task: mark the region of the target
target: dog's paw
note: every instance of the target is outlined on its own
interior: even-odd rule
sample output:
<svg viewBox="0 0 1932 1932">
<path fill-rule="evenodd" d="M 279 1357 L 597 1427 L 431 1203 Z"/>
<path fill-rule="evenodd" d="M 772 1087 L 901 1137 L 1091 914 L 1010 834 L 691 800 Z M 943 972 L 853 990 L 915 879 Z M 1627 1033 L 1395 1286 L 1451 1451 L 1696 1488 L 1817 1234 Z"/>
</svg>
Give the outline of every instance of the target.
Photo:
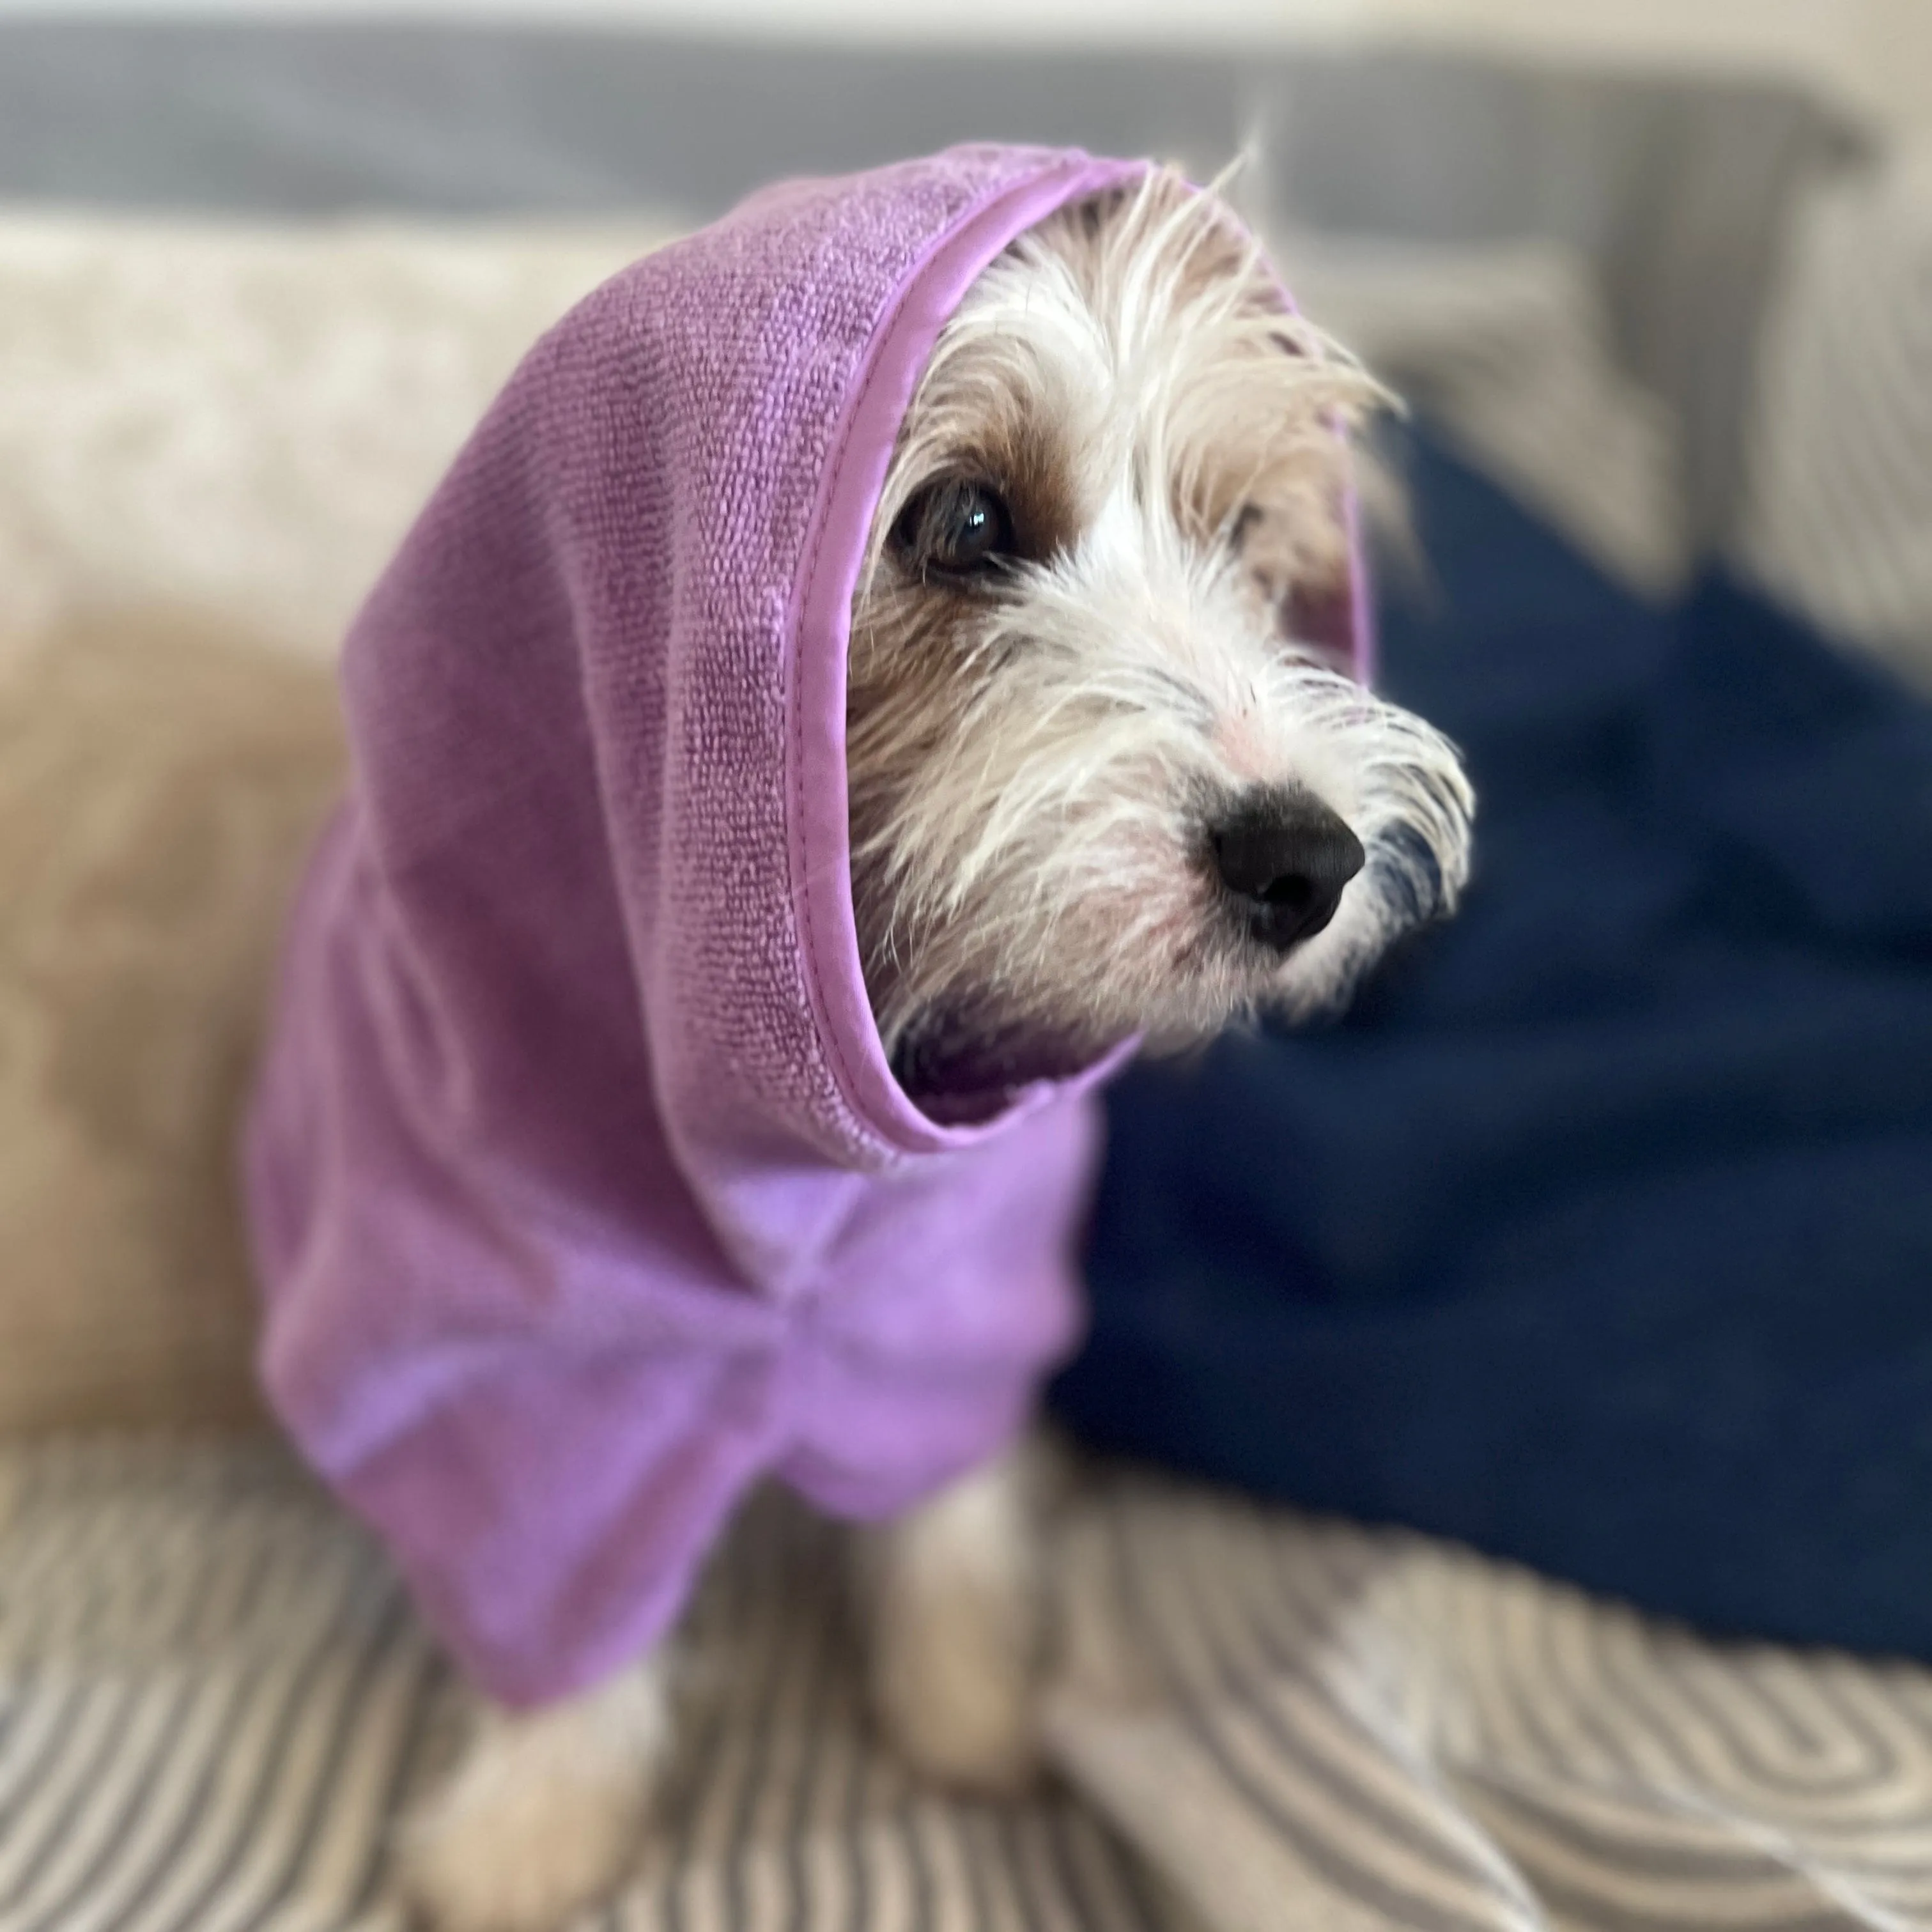
<svg viewBox="0 0 1932 1932">
<path fill-rule="evenodd" d="M 404 1822 L 398 1846 L 399 1889 L 415 1923 L 436 1932 L 562 1932 L 578 1914 L 616 1891 L 633 1864 L 655 1785 L 663 1740 L 662 1713 L 655 1682 L 627 1678 L 574 1702 L 526 1715 L 490 1713 L 450 1778 Z"/>
<path fill-rule="evenodd" d="M 968 1479 L 890 1531 L 876 1580 L 871 1687 L 875 1712 L 890 1739 L 915 1770 L 936 1781 L 986 1795 L 1010 1795 L 1025 1788 L 1037 1772 L 1038 1606 L 1031 1542 L 1010 1472 L 997 1468 Z"/>
<path fill-rule="evenodd" d="M 616 1890 L 632 1855 L 643 1794 L 627 1792 L 621 1803 L 608 1784 L 561 1775 L 510 1796 L 464 1796 L 414 1822 L 400 1851 L 402 1892 L 416 1923 L 432 1932 L 563 1932 L 576 1915 Z"/>
<path fill-rule="evenodd" d="M 998 1608 L 956 1602 L 910 1618 L 895 1618 L 874 1654 L 873 1693 L 879 1720 L 896 1749 L 920 1774 L 958 1789 L 992 1796 L 1011 1796 L 1024 1790 L 1036 1774 L 1036 1678 L 1029 1658 L 1014 1656 L 999 1631 L 1003 1615 Z"/>
</svg>

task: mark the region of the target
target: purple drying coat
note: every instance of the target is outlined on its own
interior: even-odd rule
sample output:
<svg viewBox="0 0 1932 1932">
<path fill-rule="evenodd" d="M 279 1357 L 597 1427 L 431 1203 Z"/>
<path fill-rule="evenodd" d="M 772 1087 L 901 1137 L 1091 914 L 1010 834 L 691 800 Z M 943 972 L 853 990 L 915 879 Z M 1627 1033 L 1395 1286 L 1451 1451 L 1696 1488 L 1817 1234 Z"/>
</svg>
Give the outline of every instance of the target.
<svg viewBox="0 0 1932 1932">
<path fill-rule="evenodd" d="M 1098 1143 L 1090 1076 L 1018 1091 L 983 1125 L 938 1125 L 897 1087 L 868 1012 L 850 896 L 844 745 L 845 656 L 854 584 L 898 426 L 940 328 L 976 274 L 1016 236 L 1064 202 L 1137 176 L 1142 166 L 1056 151 L 977 146 L 848 179 L 786 184 L 616 276 L 538 342 L 457 460 L 352 628 L 343 668 L 352 776 L 300 895 L 247 1143 L 248 1196 L 266 1308 L 261 1366 L 271 1402 L 311 1464 L 391 1546 L 427 1619 L 482 1688 L 513 1703 L 562 1696 L 630 1661 L 673 1621 L 728 1513 L 753 1483 L 774 1474 L 833 1514 L 872 1517 L 903 1508 L 997 1450 L 1022 1424 L 1039 1380 L 1078 1337 L 1076 1243 Z"/>
</svg>

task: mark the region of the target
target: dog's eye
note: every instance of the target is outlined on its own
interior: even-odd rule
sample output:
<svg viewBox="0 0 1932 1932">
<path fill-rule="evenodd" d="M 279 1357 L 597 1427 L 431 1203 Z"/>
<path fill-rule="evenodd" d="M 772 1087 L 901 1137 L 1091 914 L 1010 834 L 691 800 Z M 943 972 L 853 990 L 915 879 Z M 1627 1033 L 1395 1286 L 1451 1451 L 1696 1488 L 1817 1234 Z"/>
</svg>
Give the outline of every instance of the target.
<svg viewBox="0 0 1932 1932">
<path fill-rule="evenodd" d="M 926 487 L 909 502 L 895 527 L 895 542 L 917 565 L 944 573 L 962 575 L 980 573 L 1012 555 L 1013 542 L 1012 520 L 1007 506 L 996 491 L 975 482 L 956 478 L 944 479 Z"/>
</svg>

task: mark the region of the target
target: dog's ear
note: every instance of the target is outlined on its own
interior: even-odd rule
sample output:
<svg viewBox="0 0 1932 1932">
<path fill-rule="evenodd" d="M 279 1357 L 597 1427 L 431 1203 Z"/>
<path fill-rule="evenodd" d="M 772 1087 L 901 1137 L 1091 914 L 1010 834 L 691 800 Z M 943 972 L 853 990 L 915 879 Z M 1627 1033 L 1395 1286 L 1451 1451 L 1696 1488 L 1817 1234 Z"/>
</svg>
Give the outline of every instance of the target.
<svg viewBox="0 0 1932 1932">
<path fill-rule="evenodd" d="M 1282 532 L 1258 522 L 1251 528 L 1256 568 L 1278 614 L 1284 640 L 1298 644 L 1346 638 L 1349 634 L 1350 574 L 1358 547 L 1372 562 L 1376 576 L 1415 591 L 1428 589 L 1428 572 L 1397 451 L 1372 427 L 1351 440 L 1336 471 L 1333 502 L 1322 508 L 1324 538 L 1311 544 L 1305 531 L 1298 542 L 1286 542 Z M 1353 494 L 1352 531 L 1348 497 Z"/>
<path fill-rule="evenodd" d="M 1360 546 L 1383 580 L 1398 583 L 1410 592 L 1426 591 L 1429 578 L 1426 556 L 1414 520 L 1413 497 L 1404 468 L 1402 443 L 1386 418 L 1368 424 L 1351 440 L 1348 464 Z"/>
<path fill-rule="evenodd" d="M 1330 627 L 1333 614 L 1348 598 L 1348 538 L 1340 476 L 1332 487 L 1304 484 L 1288 501 L 1244 506 L 1234 535 L 1240 563 L 1275 618 L 1285 643 L 1337 634 Z"/>
</svg>

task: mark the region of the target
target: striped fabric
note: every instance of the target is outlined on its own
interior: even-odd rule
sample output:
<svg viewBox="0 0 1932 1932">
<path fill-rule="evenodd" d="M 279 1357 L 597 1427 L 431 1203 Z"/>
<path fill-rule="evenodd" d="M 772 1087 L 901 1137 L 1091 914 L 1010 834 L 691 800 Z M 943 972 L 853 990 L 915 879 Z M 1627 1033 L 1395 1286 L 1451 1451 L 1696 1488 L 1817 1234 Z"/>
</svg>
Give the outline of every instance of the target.
<svg viewBox="0 0 1932 1932">
<path fill-rule="evenodd" d="M 606 1932 L 1153 1932 L 1186 1923 L 1206 1932 L 1514 1932 L 1534 1927 L 1621 1932 L 1932 1927 L 1932 1675 L 1914 1667 L 1709 1643 L 1424 1540 L 1322 1524 L 1143 1476 L 1106 1474 L 1083 1489 L 1060 1549 L 1069 1664 L 1048 1705 L 1049 1749 L 1064 1781 L 1011 1808 L 957 1802 L 915 1786 L 866 1737 L 834 1534 L 776 1502 L 755 1508 L 706 1585 L 683 1676 L 685 1756 L 632 1887 L 600 1920 Z M 384 1827 L 450 1742 L 454 1690 L 377 1555 L 273 1448 L 96 1441 L 12 1450 L 0 1458 L 0 1928 L 8 1932 L 374 1932 L 398 1922 L 385 1894 Z"/>
<path fill-rule="evenodd" d="M 1767 313 L 1742 457 L 1743 492 L 1733 548 L 1738 560 L 1772 592 L 1849 641 L 1863 646 L 1924 686 L 1932 681 L 1932 144 L 1826 182 L 1814 192 L 1790 236 Z"/>
<path fill-rule="evenodd" d="M 330 1932 L 397 1924 L 384 1896 L 384 1827 L 452 1742 L 458 1706 L 453 1686 L 377 1552 L 276 1450 L 92 1441 L 11 1452 L 0 1468 L 0 1928 L 20 1932 Z M 833 1533 L 788 1508 L 756 1509 L 706 1584 L 685 1670 L 688 1756 L 637 1882 L 606 1923 L 675 1932 L 933 1928 L 933 1932 L 1154 1932 L 1159 1922 L 1146 1878 L 1088 1809 L 1062 1792 L 1014 1810 L 950 1802 L 919 1790 L 867 1737 Z"/>
</svg>

